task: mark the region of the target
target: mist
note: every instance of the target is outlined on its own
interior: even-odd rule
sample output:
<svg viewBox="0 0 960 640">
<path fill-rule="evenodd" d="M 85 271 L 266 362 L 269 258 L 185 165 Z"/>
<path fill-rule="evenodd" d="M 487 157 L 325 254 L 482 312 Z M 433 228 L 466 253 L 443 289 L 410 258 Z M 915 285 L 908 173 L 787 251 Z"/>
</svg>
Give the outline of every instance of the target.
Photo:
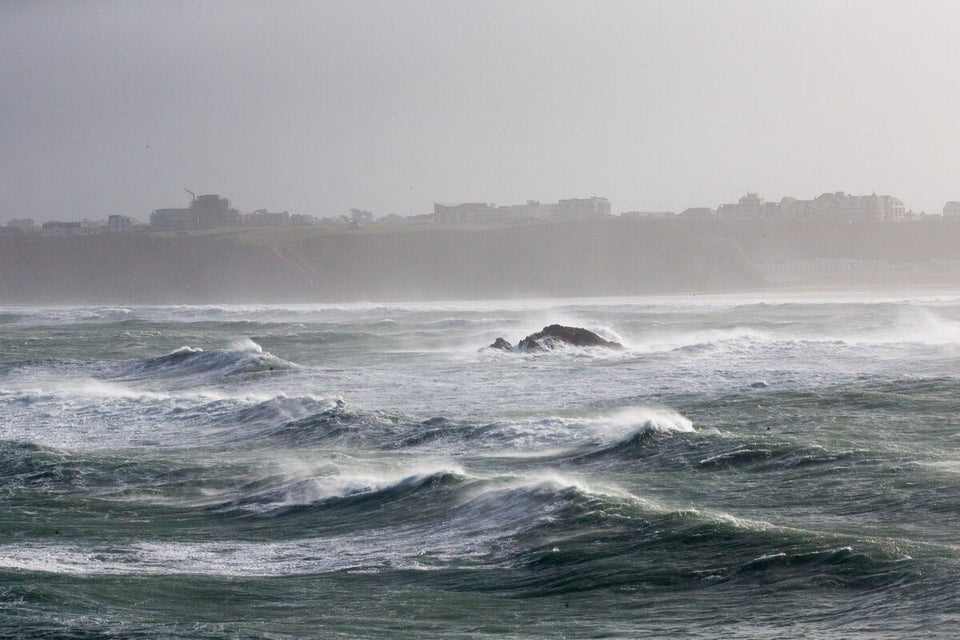
<svg viewBox="0 0 960 640">
<path fill-rule="evenodd" d="M 360 2 L 90 2 L 13 2 L 0 5 L 0 291 L 3 301 L 123 302 L 288 301 L 610 295 L 747 290 L 776 286 L 959 284 L 960 174 L 951 152 L 959 146 L 960 8 L 941 2 L 522 2 Z M 221 217 L 208 225 L 192 213 L 198 202 L 221 202 Z M 564 201 L 604 205 L 586 217 L 559 215 Z M 473 203 L 469 219 L 450 222 L 438 204 Z M 871 214 L 876 202 L 896 213 Z M 956 216 L 941 215 L 953 200 Z M 823 209 L 820 193 L 837 208 Z"/>
<path fill-rule="evenodd" d="M 155 208 L 185 206 L 184 189 L 225 195 L 241 210 L 264 208 L 324 216 L 359 207 L 380 215 L 429 213 L 434 202 L 484 201 L 504 204 L 595 195 L 608 197 L 616 210 L 671 210 L 733 201 L 749 189 L 769 199 L 813 196 L 828 191 L 893 193 L 915 211 L 939 212 L 944 202 L 960 198 L 958 170 L 950 153 L 960 144 L 955 118 L 960 102 L 959 7 L 944 2 L 503 2 L 361 2 L 60 3 L 14 2 L 0 4 L 0 217 L 69 220 L 121 214 L 145 220 Z"/>
<path fill-rule="evenodd" d="M 0 638 L 368 638 L 378 640 L 542 638 L 931 638 L 959 636 L 960 399 L 960 2 L 882 0 L 0 0 Z"/>
</svg>

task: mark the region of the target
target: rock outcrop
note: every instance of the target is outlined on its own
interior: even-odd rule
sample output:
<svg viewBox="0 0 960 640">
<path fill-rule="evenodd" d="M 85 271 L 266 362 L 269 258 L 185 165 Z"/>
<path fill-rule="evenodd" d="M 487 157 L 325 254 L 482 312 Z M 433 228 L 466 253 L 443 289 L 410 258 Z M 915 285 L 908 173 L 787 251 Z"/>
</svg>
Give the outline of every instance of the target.
<svg viewBox="0 0 960 640">
<path fill-rule="evenodd" d="M 559 346 L 594 347 L 599 347 L 617 350 L 623 349 L 622 345 L 616 342 L 609 341 L 586 329 L 553 324 L 545 327 L 541 331 L 529 335 L 519 342 L 515 347 L 501 337 L 487 348 L 506 350 L 515 350 L 531 352 L 551 350 Z"/>
</svg>

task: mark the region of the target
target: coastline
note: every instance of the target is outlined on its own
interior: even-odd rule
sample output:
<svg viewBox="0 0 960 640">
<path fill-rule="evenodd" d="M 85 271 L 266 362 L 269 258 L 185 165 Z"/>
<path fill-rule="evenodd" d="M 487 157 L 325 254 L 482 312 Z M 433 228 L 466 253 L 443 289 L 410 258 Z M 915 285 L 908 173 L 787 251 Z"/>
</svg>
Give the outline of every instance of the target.
<svg viewBox="0 0 960 640">
<path fill-rule="evenodd" d="M 483 227 L 375 225 L 358 229 L 313 227 L 247 231 L 227 229 L 191 234 L 150 233 L 106 234 L 70 237 L 0 236 L 0 302 L 29 304 L 62 303 L 100 304 L 292 303 L 557 298 L 765 292 L 960 289 L 960 225 L 913 223 L 852 228 L 848 225 L 703 225 L 611 219 L 589 222 Z"/>
</svg>

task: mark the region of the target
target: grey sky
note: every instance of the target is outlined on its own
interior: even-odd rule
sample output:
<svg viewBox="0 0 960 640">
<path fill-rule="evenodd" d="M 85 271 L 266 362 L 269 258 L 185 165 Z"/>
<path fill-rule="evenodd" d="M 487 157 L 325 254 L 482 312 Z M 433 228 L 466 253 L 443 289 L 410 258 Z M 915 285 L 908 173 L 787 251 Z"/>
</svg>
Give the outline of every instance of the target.
<svg viewBox="0 0 960 640">
<path fill-rule="evenodd" d="M 357 206 L 382 214 L 429 212 L 434 201 L 492 201 L 501 204 L 594 195 L 610 197 L 614 210 L 682 208 L 734 201 L 748 189 L 770 199 L 788 195 L 807 198 L 831 190 L 898 195 L 915 211 L 939 212 L 946 200 L 960 198 L 960 2 L 721 1 L 352 1 L 334 2 L 0 2 L 0 220 L 30 216 L 39 220 L 93 218 L 119 213 L 145 219 L 154 208 L 185 206 L 184 190 L 225 195 L 242 211 L 260 208 L 332 216 Z"/>
</svg>

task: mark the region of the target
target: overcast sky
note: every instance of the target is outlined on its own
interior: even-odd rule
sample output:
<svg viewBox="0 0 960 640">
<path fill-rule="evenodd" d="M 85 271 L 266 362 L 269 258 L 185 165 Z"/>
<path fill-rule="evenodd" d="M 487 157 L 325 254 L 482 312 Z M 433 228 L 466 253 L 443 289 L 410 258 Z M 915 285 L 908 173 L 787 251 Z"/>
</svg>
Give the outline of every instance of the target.
<svg viewBox="0 0 960 640">
<path fill-rule="evenodd" d="M 784 194 L 809 199 L 826 190 L 897 195 L 914 211 L 940 212 L 945 201 L 960 199 L 960 3 L 921 1 L 618 1 L 418 0 L 298 2 L 58 2 L 0 1 L 0 221 L 21 217 L 68 220 L 123 214 L 146 220 L 154 208 L 187 206 L 185 190 L 223 195 L 244 212 L 262 208 L 326 216 L 361 207 L 380 215 L 430 212 L 434 202 L 486 201 L 501 204 L 597 195 L 609 197 L 614 210 L 674 210 L 732 202 L 748 190 L 778 201 Z"/>
</svg>

